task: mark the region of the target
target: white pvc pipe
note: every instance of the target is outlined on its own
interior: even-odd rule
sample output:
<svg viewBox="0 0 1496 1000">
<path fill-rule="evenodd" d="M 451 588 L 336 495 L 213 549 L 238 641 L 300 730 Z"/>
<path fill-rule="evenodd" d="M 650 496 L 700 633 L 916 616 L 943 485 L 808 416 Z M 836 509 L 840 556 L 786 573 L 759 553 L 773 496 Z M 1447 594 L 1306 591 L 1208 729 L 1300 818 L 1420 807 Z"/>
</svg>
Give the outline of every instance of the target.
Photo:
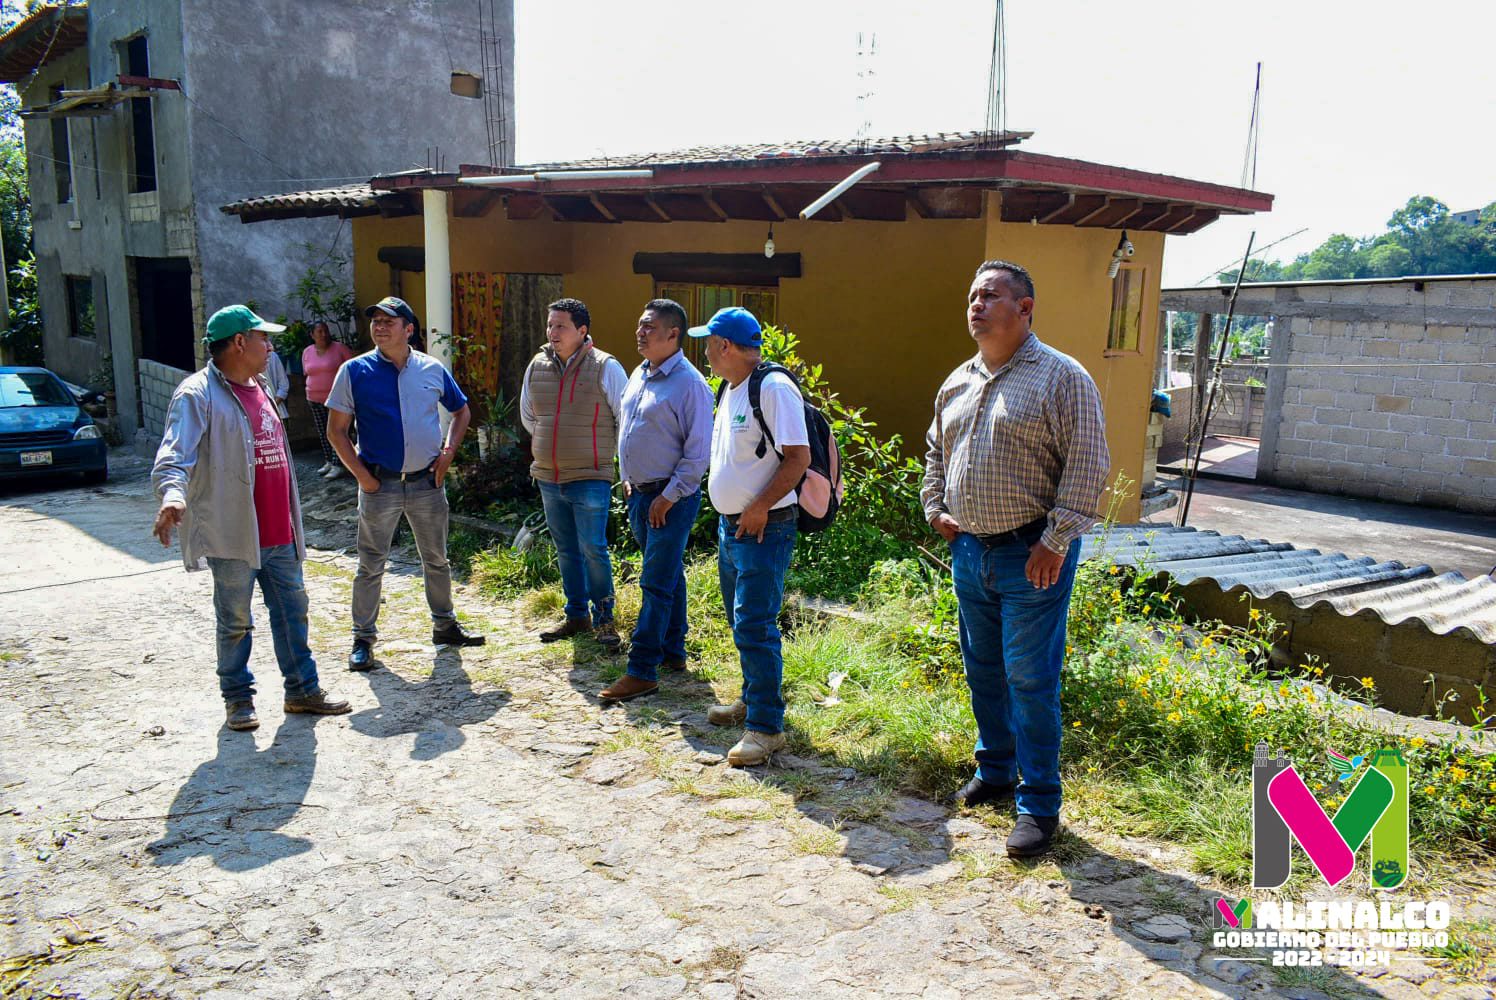
<svg viewBox="0 0 1496 1000">
<path fill-rule="evenodd" d="M 864 177 L 880 168 L 881 162 L 872 162 L 861 167 L 802 210 L 799 214 L 800 220 L 809 219 L 819 211 Z"/>
<path fill-rule="evenodd" d="M 451 350 L 452 316 L 450 254 L 448 220 L 448 193 L 439 189 L 422 189 L 424 233 L 424 277 L 425 281 L 427 345 L 428 352 L 450 370 L 452 366 Z"/>
<path fill-rule="evenodd" d="M 475 186 L 506 186 L 531 184 L 543 181 L 577 179 L 586 180 L 641 179 L 653 178 L 654 170 L 645 168 L 633 169 L 613 169 L 536 171 L 531 173 L 482 176 L 478 177 L 461 178 L 460 183 Z"/>
</svg>

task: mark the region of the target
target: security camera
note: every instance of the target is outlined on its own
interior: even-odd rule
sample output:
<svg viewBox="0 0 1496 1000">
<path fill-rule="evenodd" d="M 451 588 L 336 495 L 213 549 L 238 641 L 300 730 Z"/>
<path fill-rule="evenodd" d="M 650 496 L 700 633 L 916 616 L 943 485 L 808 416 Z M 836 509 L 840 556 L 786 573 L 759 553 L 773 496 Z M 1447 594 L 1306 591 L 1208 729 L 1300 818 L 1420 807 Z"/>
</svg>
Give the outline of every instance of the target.
<svg viewBox="0 0 1496 1000">
<path fill-rule="evenodd" d="M 1122 254 L 1128 257 L 1135 255 L 1135 248 L 1131 241 L 1124 238 L 1119 248 Z"/>
</svg>

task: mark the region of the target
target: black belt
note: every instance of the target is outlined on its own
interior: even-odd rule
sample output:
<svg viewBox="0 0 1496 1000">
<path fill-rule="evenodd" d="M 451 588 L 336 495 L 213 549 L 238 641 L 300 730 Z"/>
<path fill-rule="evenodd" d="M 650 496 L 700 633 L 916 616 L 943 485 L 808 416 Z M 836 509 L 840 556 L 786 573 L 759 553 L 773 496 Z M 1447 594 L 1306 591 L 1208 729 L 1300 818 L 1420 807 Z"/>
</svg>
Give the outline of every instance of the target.
<svg viewBox="0 0 1496 1000">
<path fill-rule="evenodd" d="M 652 481 L 638 483 L 630 481 L 629 485 L 633 492 L 646 493 L 656 493 L 661 492 L 669 485 L 670 479 L 660 479 Z"/>
<path fill-rule="evenodd" d="M 1010 531 L 989 535 L 972 535 L 986 547 L 990 548 L 1003 544 L 1017 542 L 1027 545 L 1032 545 L 1037 541 L 1047 527 L 1048 519 L 1046 515 Z"/>
<path fill-rule="evenodd" d="M 382 481 L 399 481 L 403 483 L 413 481 L 431 472 L 431 466 L 411 472 L 403 472 L 385 467 L 377 464 L 369 464 L 369 468 L 372 474 Z"/>
<path fill-rule="evenodd" d="M 769 523 L 798 520 L 798 507 L 795 503 L 784 507 L 769 510 L 766 520 Z M 736 526 L 741 515 L 736 513 L 724 515 L 730 525 Z"/>
</svg>

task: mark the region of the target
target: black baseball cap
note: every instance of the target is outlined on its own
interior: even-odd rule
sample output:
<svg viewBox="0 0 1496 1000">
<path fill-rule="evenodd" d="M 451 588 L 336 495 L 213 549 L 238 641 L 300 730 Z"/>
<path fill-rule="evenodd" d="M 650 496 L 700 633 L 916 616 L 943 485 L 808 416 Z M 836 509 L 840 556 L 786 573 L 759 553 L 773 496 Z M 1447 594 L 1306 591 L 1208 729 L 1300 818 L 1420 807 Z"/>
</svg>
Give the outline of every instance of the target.
<svg viewBox="0 0 1496 1000">
<path fill-rule="evenodd" d="M 364 310 L 365 318 L 372 317 L 377 311 L 386 315 L 400 317 L 414 325 L 419 326 L 419 322 L 410 306 L 403 299 L 393 296 L 387 296 Z"/>
</svg>

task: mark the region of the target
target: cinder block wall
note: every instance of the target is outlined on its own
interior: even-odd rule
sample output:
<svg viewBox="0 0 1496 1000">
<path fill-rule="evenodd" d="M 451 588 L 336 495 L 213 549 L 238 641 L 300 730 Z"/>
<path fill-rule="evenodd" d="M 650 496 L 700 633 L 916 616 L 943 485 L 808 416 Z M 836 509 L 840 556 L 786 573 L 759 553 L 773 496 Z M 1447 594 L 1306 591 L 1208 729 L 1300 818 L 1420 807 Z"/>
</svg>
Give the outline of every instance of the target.
<svg viewBox="0 0 1496 1000">
<path fill-rule="evenodd" d="M 143 428 L 152 439 L 159 440 L 164 431 L 164 420 L 171 397 L 177 386 L 192 373 L 141 358 L 138 362 Z"/>
<path fill-rule="evenodd" d="M 1492 310 L 1496 280 L 1387 284 L 1337 285 L 1324 316 L 1294 316 L 1289 322 L 1287 364 L 1276 449 L 1268 468 L 1273 481 L 1281 485 L 1402 502 L 1411 502 L 1481 512 L 1496 512 L 1496 329 L 1496 314 L 1483 325 L 1469 325 L 1465 310 Z M 1337 318 L 1334 306 L 1347 310 L 1348 319 Z"/>
</svg>

